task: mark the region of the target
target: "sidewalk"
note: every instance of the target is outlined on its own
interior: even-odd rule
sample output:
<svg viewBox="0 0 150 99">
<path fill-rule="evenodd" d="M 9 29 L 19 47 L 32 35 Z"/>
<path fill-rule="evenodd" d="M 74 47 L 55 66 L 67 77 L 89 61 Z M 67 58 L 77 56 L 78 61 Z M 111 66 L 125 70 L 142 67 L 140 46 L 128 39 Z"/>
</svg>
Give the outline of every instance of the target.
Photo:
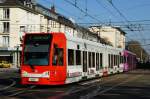
<svg viewBox="0 0 150 99">
<path fill-rule="evenodd" d="M 19 70 L 19 68 L 0 68 L 0 72 L 18 72 Z"/>
</svg>

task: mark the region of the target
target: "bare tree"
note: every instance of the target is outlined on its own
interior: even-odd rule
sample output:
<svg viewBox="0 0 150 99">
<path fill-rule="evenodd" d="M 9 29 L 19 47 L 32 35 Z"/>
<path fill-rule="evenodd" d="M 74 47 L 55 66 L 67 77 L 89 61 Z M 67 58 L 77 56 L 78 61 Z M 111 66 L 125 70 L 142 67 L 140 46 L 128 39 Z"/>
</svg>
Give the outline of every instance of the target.
<svg viewBox="0 0 150 99">
<path fill-rule="evenodd" d="M 126 46 L 126 50 L 127 49 L 132 52 L 136 54 L 138 58 L 139 58 L 143 61 L 144 60 L 145 62 L 146 58 L 147 60 L 148 54 L 145 49 L 141 46 L 140 42 L 136 41 L 129 41 Z"/>
</svg>

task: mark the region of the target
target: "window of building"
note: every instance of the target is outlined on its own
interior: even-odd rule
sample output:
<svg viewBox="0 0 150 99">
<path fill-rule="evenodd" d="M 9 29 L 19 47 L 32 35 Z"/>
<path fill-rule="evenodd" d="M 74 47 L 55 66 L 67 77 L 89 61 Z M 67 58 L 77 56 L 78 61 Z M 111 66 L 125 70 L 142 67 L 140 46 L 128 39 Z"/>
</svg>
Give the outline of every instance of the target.
<svg viewBox="0 0 150 99">
<path fill-rule="evenodd" d="M 9 19 L 10 17 L 10 12 L 9 8 L 4 8 L 3 11 L 3 18 L 5 19 Z"/>
<path fill-rule="evenodd" d="M 10 26 L 9 22 L 3 22 L 3 33 L 9 33 L 10 28 L 9 24 Z"/>
<path fill-rule="evenodd" d="M 49 28 L 51 27 L 47 27 L 47 32 L 49 33 L 51 29 Z"/>
<path fill-rule="evenodd" d="M 33 7 L 32 3 L 33 4 L 32 0 L 25 0 L 24 3 L 25 6 L 32 8 Z"/>
<path fill-rule="evenodd" d="M 76 65 L 81 65 L 81 51 L 80 50 L 76 50 Z"/>
<path fill-rule="evenodd" d="M 40 26 L 40 30 L 41 32 L 44 32 L 44 26 L 42 25 Z M 31 28 L 30 29 L 31 29 Z M 30 30 L 31 31 L 31 30 Z"/>
<path fill-rule="evenodd" d="M 57 25 L 55 21 L 52 20 L 51 22 L 51 26 L 52 28 L 56 28 L 56 24 Z"/>
<path fill-rule="evenodd" d="M 25 26 L 20 26 L 20 32 L 25 32 Z"/>
<path fill-rule="evenodd" d="M 3 36 L 3 46 L 8 47 L 9 45 L 9 36 Z"/>
<path fill-rule="evenodd" d="M 74 65 L 74 50 L 70 49 L 68 49 L 68 65 Z"/>
</svg>

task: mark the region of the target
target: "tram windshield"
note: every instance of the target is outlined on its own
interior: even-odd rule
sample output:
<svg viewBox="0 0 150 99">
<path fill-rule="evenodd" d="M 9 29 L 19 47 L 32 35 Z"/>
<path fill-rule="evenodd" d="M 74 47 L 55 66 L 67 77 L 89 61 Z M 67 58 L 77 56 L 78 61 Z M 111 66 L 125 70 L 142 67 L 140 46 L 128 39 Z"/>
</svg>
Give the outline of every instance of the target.
<svg viewBox="0 0 150 99">
<path fill-rule="evenodd" d="M 48 65 L 49 63 L 49 54 L 51 38 L 50 34 L 44 34 L 46 35 L 40 34 L 28 34 L 30 35 L 26 35 L 25 39 L 24 56 L 24 64 L 33 66 L 36 65 L 40 66 L 44 65 Z"/>
</svg>

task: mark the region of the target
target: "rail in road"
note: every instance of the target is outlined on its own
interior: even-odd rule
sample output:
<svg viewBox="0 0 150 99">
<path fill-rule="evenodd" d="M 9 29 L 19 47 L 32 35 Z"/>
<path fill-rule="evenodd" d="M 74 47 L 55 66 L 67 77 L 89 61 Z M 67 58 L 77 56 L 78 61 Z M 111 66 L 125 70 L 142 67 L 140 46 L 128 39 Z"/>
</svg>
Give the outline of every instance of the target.
<svg viewBox="0 0 150 99">
<path fill-rule="evenodd" d="M 111 76 L 98 79 L 91 80 L 68 85 L 60 86 L 33 86 L 35 85 L 28 86 L 24 86 L 20 85 L 19 80 L 19 78 L 14 79 L 10 77 L 5 79 L 0 80 L 5 82 L 6 83 L 0 82 L 0 95 L 1 97 L 10 98 L 14 98 L 12 99 L 19 98 L 27 98 L 46 99 L 92 99 L 97 99 L 104 98 L 115 99 L 119 97 L 119 98 L 126 99 L 134 99 L 132 98 L 141 99 L 150 99 L 150 76 L 150 70 L 135 70 L 126 73 L 114 75 Z"/>
</svg>

